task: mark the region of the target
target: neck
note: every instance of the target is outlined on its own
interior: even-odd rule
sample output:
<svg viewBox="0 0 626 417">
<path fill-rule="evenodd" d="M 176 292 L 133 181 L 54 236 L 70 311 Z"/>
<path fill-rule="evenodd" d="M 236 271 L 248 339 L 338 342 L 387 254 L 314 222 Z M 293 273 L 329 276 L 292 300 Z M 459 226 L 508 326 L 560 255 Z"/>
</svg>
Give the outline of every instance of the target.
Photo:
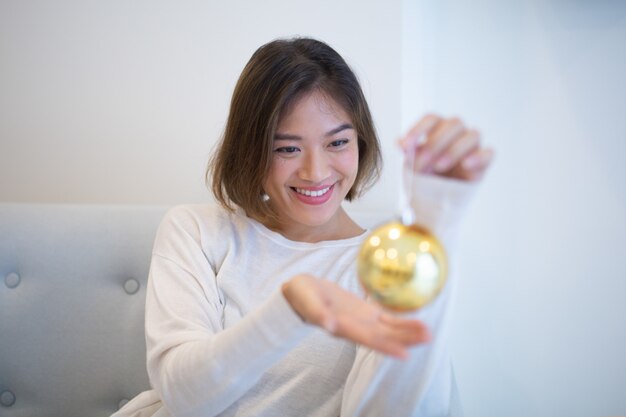
<svg viewBox="0 0 626 417">
<path fill-rule="evenodd" d="M 330 220 L 326 224 L 314 226 L 290 223 L 289 221 L 282 221 L 279 219 L 271 219 L 261 220 L 260 222 L 269 229 L 282 235 L 289 240 L 302 242 L 315 243 L 323 241 L 328 241 L 346 239 L 358 236 L 365 231 L 350 218 L 343 208 L 340 208 L 336 215 Z"/>
</svg>

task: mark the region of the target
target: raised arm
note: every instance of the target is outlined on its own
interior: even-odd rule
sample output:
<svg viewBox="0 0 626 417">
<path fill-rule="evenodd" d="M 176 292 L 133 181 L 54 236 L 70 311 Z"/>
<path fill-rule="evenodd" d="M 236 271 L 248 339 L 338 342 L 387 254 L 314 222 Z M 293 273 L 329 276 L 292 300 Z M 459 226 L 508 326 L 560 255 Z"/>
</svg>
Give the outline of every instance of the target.
<svg viewBox="0 0 626 417">
<path fill-rule="evenodd" d="M 427 227 L 440 238 L 447 250 L 450 263 L 450 275 L 445 288 L 435 301 L 416 312 L 404 314 L 403 318 L 417 319 L 426 325 L 432 335 L 430 341 L 417 345 L 410 350 L 408 359 L 401 361 L 363 346 L 358 348 L 354 365 L 347 380 L 343 395 L 342 416 L 447 416 L 450 412 L 450 400 L 453 379 L 448 350 L 450 320 L 456 283 L 459 274 L 455 264 L 455 236 L 460 221 L 475 187 L 474 183 L 482 177 L 492 158 L 492 151 L 481 147 L 478 133 L 465 127 L 457 120 L 445 120 L 435 116 L 427 116 L 418 123 L 400 143 L 406 152 L 415 152 L 415 159 L 414 198 L 412 204 L 416 214 L 417 223 Z"/>
</svg>

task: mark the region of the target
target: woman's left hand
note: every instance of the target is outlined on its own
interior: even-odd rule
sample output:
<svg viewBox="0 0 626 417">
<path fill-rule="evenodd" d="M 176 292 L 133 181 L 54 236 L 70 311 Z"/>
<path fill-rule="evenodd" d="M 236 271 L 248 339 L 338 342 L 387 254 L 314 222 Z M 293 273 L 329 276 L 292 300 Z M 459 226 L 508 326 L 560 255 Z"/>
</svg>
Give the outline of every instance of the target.
<svg viewBox="0 0 626 417">
<path fill-rule="evenodd" d="M 414 152 L 414 171 L 426 174 L 436 175 L 459 180 L 476 181 L 480 180 L 487 170 L 494 156 L 493 150 L 482 145 L 480 134 L 477 130 L 467 128 L 461 120 L 457 118 L 446 119 L 439 116 L 430 114 L 425 116 L 412 127 L 409 132 L 398 142 L 405 153 Z"/>
<path fill-rule="evenodd" d="M 398 317 L 386 311 L 378 304 L 364 300 L 352 293 L 345 290 L 333 282 L 303 274 L 295 277 L 283 284 L 282 291 L 285 298 L 295 311 L 304 321 L 322 328 L 334 335 L 368 347 L 374 350 L 399 358 L 407 358 L 409 348 L 420 343 L 427 343 L 431 337 L 428 328 L 420 321 L 414 319 Z"/>
</svg>

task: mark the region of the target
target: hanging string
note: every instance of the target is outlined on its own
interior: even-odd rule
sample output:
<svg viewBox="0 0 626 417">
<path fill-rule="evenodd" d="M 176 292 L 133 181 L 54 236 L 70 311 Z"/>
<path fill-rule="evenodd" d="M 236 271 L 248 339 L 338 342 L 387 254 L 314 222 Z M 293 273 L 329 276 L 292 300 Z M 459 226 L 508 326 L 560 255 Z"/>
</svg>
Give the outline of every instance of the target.
<svg viewBox="0 0 626 417">
<path fill-rule="evenodd" d="M 415 171 L 415 155 L 418 148 L 422 145 L 425 140 L 425 136 L 421 136 L 408 151 L 404 151 L 404 161 L 401 165 L 402 173 L 402 189 L 400 195 L 400 214 L 401 222 L 405 225 L 412 225 L 415 221 L 415 214 L 412 205 Z"/>
</svg>

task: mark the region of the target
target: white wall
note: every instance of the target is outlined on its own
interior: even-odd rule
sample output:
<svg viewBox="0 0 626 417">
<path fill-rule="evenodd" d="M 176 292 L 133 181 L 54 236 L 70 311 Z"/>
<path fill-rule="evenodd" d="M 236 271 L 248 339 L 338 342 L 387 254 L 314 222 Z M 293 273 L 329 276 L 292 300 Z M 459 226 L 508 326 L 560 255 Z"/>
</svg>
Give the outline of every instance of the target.
<svg viewBox="0 0 626 417">
<path fill-rule="evenodd" d="M 255 48 L 277 37 L 308 35 L 323 39 L 337 49 L 356 70 L 371 105 L 381 137 L 389 143 L 400 134 L 401 1 L 315 1 L 244 1 L 222 2 L 200 1 L 174 2 L 166 1 L 2 0 L 0 8 L 0 201 L 169 204 L 204 201 L 211 198 L 204 185 L 204 170 L 209 153 L 222 131 L 235 81 Z M 380 208 L 395 195 L 395 183 L 386 178 L 362 204 Z"/>
<path fill-rule="evenodd" d="M 456 311 L 454 357 L 467 417 L 500 416 L 593 416 L 626 415 L 626 161 L 626 136 L 624 117 L 626 110 L 626 3 L 617 1 L 540 1 L 519 2 L 442 0 L 405 2 L 403 125 L 407 125 L 415 111 L 433 110 L 450 115 L 458 114 L 482 130 L 485 142 L 497 148 L 497 159 L 467 219 L 462 236 L 462 282 Z"/>
</svg>

